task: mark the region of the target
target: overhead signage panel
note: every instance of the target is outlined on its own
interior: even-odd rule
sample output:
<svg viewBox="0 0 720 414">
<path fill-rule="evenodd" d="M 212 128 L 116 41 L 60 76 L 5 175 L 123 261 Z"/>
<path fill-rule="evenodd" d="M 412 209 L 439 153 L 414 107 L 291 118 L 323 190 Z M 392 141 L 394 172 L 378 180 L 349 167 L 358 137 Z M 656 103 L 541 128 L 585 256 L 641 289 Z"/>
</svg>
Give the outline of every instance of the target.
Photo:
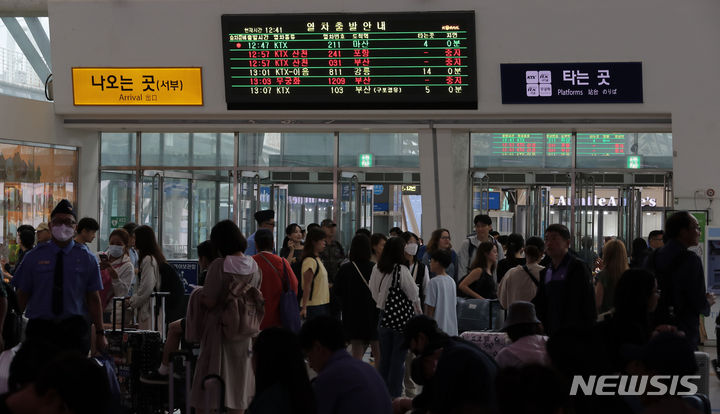
<svg viewBox="0 0 720 414">
<path fill-rule="evenodd" d="M 189 68 L 84 68 L 72 68 L 73 90 L 74 105 L 112 106 L 203 106 L 202 79 L 201 67 Z"/>
<path fill-rule="evenodd" d="M 477 109 L 474 11 L 459 12 L 370 13 L 227 15 L 222 16 L 222 39 L 225 73 L 226 99 L 229 109 Z"/>
<path fill-rule="evenodd" d="M 501 64 L 502 104 L 561 104 L 584 103 L 643 103 L 642 62 L 599 62 L 597 63 L 541 63 L 519 64 Z"/>
</svg>

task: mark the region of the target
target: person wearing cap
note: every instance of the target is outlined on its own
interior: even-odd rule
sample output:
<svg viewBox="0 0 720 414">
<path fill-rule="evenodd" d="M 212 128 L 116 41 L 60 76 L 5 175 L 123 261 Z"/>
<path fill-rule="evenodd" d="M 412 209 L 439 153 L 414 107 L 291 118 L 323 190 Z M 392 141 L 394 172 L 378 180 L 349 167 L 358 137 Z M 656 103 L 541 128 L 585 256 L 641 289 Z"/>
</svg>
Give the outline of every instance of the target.
<svg viewBox="0 0 720 414">
<path fill-rule="evenodd" d="M 546 349 L 547 337 L 542 334 L 543 330 L 541 322 L 537 319 L 534 305 L 530 302 L 518 301 L 510 305 L 503 329 L 511 340 L 512 344 L 500 350 L 495 358 L 499 368 L 518 367 L 531 364 L 550 365 L 549 357 Z"/>
<path fill-rule="evenodd" d="M 404 332 L 404 346 L 424 361 L 423 366 L 431 368 L 424 373 L 422 393 L 412 400 L 405 398 L 396 399 L 393 404 L 396 412 L 404 412 L 413 408 L 419 408 L 425 411 L 434 413 L 477 412 L 495 412 L 496 402 L 495 383 L 498 367 L 494 359 L 472 343 L 458 337 L 451 337 L 439 329 L 436 321 L 424 315 L 418 315 L 407 322 Z"/>
<path fill-rule="evenodd" d="M 597 318 L 594 290 L 592 286 L 590 270 L 582 260 L 569 253 L 570 239 L 570 233 L 566 226 L 559 224 L 552 224 L 545 230 L 545 250 L 550 263 L 541 273 L 537 293 L 533 301 L 538 315 L 546 331 L 550 336 L 561 329 L 570 327 L 589 328 L 593 326 Z"/>
<path fill-rule="evenodd" d="M 69 351 L 77 351 L 86 356 L 90 348 L 90 326 L 88 322 L 95 324 L 96 344 L 98 350 L 104 350 L 107 345 L 102 323 L 102 306 L 99 292 L 103 289 L 98 261 L 86 246 L 73 241 L 76 225 L 76 214 L 69 200 L 61 200 L 51 214 L 50 229 L 52 236 L 51 242 L 41 244 L 29 251 L 16 272 L 12 282 L 17 290 L 18 305 L 29 320 L 26 330 L 26 341 L 38 341 L 51 344 L 56 352 Z"/>
<path fill-rule="evenodd" d="M 268 209 L 270 210 L 262 210 L 255 213 L 254 216 L 258 226 L 257 230 L 263 229 L 267 229 L 274 232 L 275 224 L 275 214 L 274 210 Z M 245 255 L 249 256 L 253 256 L 258 253 L 255 242 L 255 232 L 247 238 L 247 247 L 245 251 Z"/>
<path fill-rule="evenodd" d="M 324 219 L 321 223 L 321 229 L 326 233 L 326 248 L 320 253 L 320 257 L 328 273 L 328 279 L 331 286 L 334 285 L 335 277 L 341 264 L 346 258 L 343 247 L 336 239 L 337 224 L 332 219 Z"/>
<path fill-rule="evenodd" d="M 45 222 L 41 222 L 36 229 L 36 236 L 37 244 L 43 243 L 51 240 L 52 236 L 51 235 L 50 229 L 47 223 Z"/>
</svg>

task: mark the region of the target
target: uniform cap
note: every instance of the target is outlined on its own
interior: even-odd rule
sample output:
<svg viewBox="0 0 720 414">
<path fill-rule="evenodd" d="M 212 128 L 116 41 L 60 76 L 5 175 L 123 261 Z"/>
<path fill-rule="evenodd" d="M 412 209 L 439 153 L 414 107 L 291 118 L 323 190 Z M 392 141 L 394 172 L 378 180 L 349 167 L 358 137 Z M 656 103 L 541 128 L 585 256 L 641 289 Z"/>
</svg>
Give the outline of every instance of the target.
<svg viewBox="0 0 720 414">
<path fill-rule="evenodd" d="M 62 199 L 51 212 L 51 218 L 57 214 L 68 214 L 72 215 L 77 220 L 77 215 L 73 208 L 72 204 L 66 199 Z"/>
</svg>

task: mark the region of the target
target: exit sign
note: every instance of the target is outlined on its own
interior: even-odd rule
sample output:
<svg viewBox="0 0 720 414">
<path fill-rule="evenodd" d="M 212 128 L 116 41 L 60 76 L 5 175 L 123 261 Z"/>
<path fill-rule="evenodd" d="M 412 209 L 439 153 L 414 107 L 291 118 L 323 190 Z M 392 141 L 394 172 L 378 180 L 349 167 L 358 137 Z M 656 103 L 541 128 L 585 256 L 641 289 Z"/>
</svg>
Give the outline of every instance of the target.
<svg viewBox="0 0 720 414">
<path fill-rule="evenodd" d="M 641 157 L 639 156 L 628 156 L 627 159 L 627 168 L 630 169 L 637 169 L 641 168 Z"/>
<path fill-rule="evenodd" d="M 371 154 L 360 154 L 358 158 L 358 166 L 363 168 L 372 167 L 373 165 L 373 155 Z"/>
</svg>

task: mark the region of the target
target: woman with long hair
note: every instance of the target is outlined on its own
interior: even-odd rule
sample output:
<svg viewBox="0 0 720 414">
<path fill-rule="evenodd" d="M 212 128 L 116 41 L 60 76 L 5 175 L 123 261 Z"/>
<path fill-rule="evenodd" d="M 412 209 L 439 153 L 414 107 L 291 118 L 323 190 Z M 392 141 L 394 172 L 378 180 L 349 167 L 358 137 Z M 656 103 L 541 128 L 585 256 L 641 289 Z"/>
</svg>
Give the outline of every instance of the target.
<svg viewBox="0 0 720 414">
<path fill-rule="evenodd" d="M 369 284 L 374 299 L 378 308 L 381 312 L 378 330 L 380 342 L 380 352 L 381 358 L 379 370 L 381 376 L 385 381 L 391 397 L 395 398 L 401 396 L 404 373 L 404 366 L 407 350 L 403 345 L 404 341 L 403 329 L 408 320 L 415 314 L 421 314 L 422 311 L 417 287 L 407 266 L 405 255 L 405 241 L 399 237 L 391 237 L 386 244 L 378 263 L 373 269 Z M 406 313 L 408 302 L 413 310 Z M 389 301 L 394 301 L 393 306 L 386 306 Z"/>
<path fill-rule="evenodd" d="M 146 225 L 141 225 L 134 230 L 135 246 L 138 252 L 138 266 L 139 268 L 132 295 L 129 300 L 129 307 L 135 311 L 138 322 L 139 328 L 145 330 L 150 329 L 152 325 L 153 310 L 151 308 L 151 302 L 150 297 L 152 293 L 160 288 L 160 282 L 159 265 L 166 260 L 159 246 L 154 232 L 152 228 Z"/>
<path fill-rule="evenodd" d="M 252 360 L 252 365 L 255 375 L 256 392 L 248 410 L 248 414 L 316 414 L 316 405 L 313 390 L 309 380 L 302 350 L 297 336 L 284 328 L 273 327 L 263 330 L 258 336 L 253 345 Z"/>
<path fill-rule="evenodd" d="M 450 276 L 457 282 L 458 278 L 457 271 L 458 268 L 457 263 L 457 254 L 452 248 L 451 237 L 448 229 L 440 228 L 432 232 L 430 240 L 428 242 L 426 250 L 421 260 L 423 264 L 429 268 L 431 257 L 438 249 L 447 250 L 451 253 L 452 261 L 451 265 L 446 269 L 446 273 Z M 434 273 L 430 272 L 430 278 L 435 277 Z"/>
<path fill-rule="evenodd" d="M 197 320 L 188 314 L 188 336 L 198 334 L 200 343 L 200 353 L 197 361 L 191 396 L 191 404 L 197 411 L 205 407 L 206 396 L 202 386 L 203 379 L 208 375 L 219 375 L 224 381 L 226 391 L 224 405 L 232 413 L 242 413 L 249 405 L 254 392 L 254 377 L 251 370 L 250 355 L 252 336 L 238 334 L 227 338 L 222 327 L 222 318 L 227 302 L 231 286 L 248 286 L 260 290 L 262 276 L 254 259 L 243 254 L 247 247 L 247 241 L 236 224 L 229 220 L 225 220 L 216 224 L 211 230 L 210 243 L 220 256 L 211 263 L 199 298 L 202 315 L 199 319 L 202 326 L 197 327 Z M 211 410 L 220 409 L 216 398 L 211 398 Z"/>
<path fill-rule="evenodd" d="M 634 239 L 631 246 L 631 255 L 629 267 L 632 268 L 642 268 L 650 250 L 645 239 L 639 237 Z"/>
<path fill-rule="evenodd" d="M 352 240 L 348 257 L 349 261 L 339 268 L 333 287 L 333 291 L 338 299 L 342 313 L 342 322 L 346 340 L 351 344 L 351 353 L 354 358 L 362 359 L 369 343 L 375 358 L 375 364 L 379 367 L 380 357 L 380 351 L 377 326 L 379 313 L 369 287 L 369 283 L 373 268 L 375 264 L 370 260 L 371 255 L 370 240 L 365 234 L 358 234 Z"/>
<path fill-rule="evenodd" d="M 134 268 L 128 252 L 130 235 L 123 228 L 112 230 L 109 239 L 109 244 L 105 252 L 99 255 L 100 260 L 99 263 L 103 280 L 103 290 L 101 293 L 101 297 L 105 311 L 104 310 L 104 319 L 109 322 L 112 309 L 112 298 L 116 296 L 127 296 L 134 276 Z"/>
<path fill-rule="evenodd" d="M 280 256 L 286 259 L 292 265 L 300 261 L 302 255 L 303 245 L 302 241 L 303 237 L 302 232 L 302 228 L 296 223 L 292 223 L 286 227 L 285 232 L 286 236 L 280 251 Z"/>
<path fill-rule="evenodd" d="M 607 312 L 613 307 L 615 290 L 618 281 L 623 273 L 629 268 L 626 248 L 623 242 L 617 239 L 612 239 L 606 243 L 603 249 L 603 269 L 597 274 L 598 280 L 595 289 L 596 306 L 600 314 Z"/>
<path fill-rule="evenodd" d="M 459 290 L 462 296 L 470 298 L 483 299 L 493 299 L 497 298 L 497 286 L 495 280 L 492 275 L 497 265 L 498 259 L 498 250 L 494 243 L 490 242 L 482 242 L 476 250 L 475 257 L 470 267 L 471 271 L 461 282 L 459 286 Z"/>
<path fill-rule="evenodd" d="M 320 228 L 313 228 L 308 231 L 303 250 L 303 255 L 301 271 L 302 287 L 301 312 L 300 314 L 302 318 L 311 318 L 318 315 L 324 315 L 329 313 L 330 296 L 329 291 L 328 273 L 319 257 L 320 253 L 326 248 L 326 233 Z"/>
<path fill-rule="evenodd" d="M 517 233 L 513 233 L 508 236 L 507 246 L 507 250 L 505 253 L 505 258 L 499 261 L 497 267 L 497 282 L 500 283 L 507 271 L 517 266 L 526 264 L 526 260 L 524 254 L 525 241 L 522 235 Z"/>
<path fill-rule="evenodd" d="M 372 252 L 370 260 L 374 263 L 378 262 L 383 250 L 384 246 L 388 239 L 384 234 L 380 233 L 375 233 L 370 236 L 371 248 L 371 252 Z"/>
</svg>

